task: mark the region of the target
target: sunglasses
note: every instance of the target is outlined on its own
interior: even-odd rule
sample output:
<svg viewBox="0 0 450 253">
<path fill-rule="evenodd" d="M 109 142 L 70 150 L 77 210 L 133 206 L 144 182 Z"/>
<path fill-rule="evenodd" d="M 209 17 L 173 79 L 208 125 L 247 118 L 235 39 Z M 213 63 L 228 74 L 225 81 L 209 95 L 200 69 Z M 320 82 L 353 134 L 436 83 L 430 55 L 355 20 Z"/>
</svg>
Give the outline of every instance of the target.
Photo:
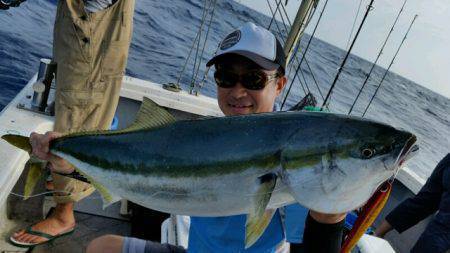
<svg viewBox="0 0 450 253">
<path fill-rule="evenodd" d="M 252 90 L 260 90 L 264 89 L 268 82 L 269 81 L 278 77 L 278 73 L 270 75 L 260 70 L 252 70 L 240 75 L 236 73 L 230 71 L 222 70 L 215 70 L 214 76 L 217 86 L 224 88 L 231 88 L 235 86 L 239 81 L 245 89 Z"/>
</svg>

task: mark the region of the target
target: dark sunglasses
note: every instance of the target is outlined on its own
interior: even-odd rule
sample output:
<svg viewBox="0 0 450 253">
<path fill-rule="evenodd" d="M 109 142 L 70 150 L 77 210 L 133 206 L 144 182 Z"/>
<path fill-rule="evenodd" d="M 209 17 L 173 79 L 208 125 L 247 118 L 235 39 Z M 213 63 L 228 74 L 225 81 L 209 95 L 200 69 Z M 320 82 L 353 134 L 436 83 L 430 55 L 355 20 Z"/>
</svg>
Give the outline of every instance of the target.
<svg viewBox="0 0 450 253">
<path fill-rule="evenodd" d="M 259 70 L 252 70 L 247 72 L 240 75 L 236 73 L 229 71 L 219 69 L 215 71 L 214 76 L 217 85 L 222 88 L 231 88 L 235 86 L 239 81 L 245 89 L 252 90 L 259 90 L 264 89 L 268 82 L 270 80 L 274 79 L 278 77 L 278 73 L 269 75 L 263 71 Z"/>
</svg>

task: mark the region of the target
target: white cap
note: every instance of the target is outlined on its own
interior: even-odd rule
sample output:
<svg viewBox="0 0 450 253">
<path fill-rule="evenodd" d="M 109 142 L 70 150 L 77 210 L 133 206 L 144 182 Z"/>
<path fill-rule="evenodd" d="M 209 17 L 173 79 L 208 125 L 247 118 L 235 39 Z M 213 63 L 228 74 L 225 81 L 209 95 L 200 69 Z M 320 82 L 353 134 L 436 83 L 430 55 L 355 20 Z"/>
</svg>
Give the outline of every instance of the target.
<svg viewBox="0 0 450 253">
<path fill-rule="evenodd" d="M 285 70 L 285 58 L 282 46 L 273 34 L 265 28 L 258 26 L 248 21 L 246 24 L 226 36 L 224 40 L 220 43 L 219 48 L 216 54 L 206 65 L 209 66 L 215 64 L 218 58 L 226 54 L 230 54 L 231 53 L 241 55 L 251 60 L 263 68 L 269 70 L 277 69 L 281 66 Z"/>
</svg>

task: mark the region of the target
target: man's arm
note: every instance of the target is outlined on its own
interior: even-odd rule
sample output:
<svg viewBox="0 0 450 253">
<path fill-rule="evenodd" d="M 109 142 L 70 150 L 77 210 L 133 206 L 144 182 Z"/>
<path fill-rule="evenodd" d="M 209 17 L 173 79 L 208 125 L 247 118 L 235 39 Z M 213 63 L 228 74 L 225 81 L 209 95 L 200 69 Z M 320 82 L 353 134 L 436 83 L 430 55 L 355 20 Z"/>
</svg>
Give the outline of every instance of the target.
<svg viewBox="0 0 450 253">
<path fill-rule="evenodd" d="M 344 225 L 345 221 L 345 214 L 323 214 L 311 211 L 310 212 L 305 223 L 305 229 L 303 237 L 304 252 L 325 253 L 336 253 L 340 252 L 342 242 Z"/>
<path fill-rule="evenodd" d="M 376 235 L 382 237 L 388 232 L 394 229 L 400 233 L 408 229 L 438 210 L 443 191 L 443 186 L 442 182 L 443 178 L 443 172 L 446 167 L 450 166 L 450 155 L 447 155 L 436 167 L 424 186 L 417 195 L 404 201 L 392 211 L 389 213 L 376 231 Z"/>
</svg>

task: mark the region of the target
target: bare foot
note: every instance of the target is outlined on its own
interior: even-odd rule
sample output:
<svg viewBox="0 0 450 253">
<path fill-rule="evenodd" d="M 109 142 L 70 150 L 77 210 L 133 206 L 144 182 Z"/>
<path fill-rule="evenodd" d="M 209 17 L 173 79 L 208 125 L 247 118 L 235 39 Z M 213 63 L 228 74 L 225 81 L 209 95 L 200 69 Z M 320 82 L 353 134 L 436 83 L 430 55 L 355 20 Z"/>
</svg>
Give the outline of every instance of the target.
<svg viewBox="0 0 450 253">
<path fill-rule="evenodd" d="M 73 203 L 66 204 L 58 204 L 55 209 L 54 213 L 46 219 L 32 226 L 31 230 L 45 233 L 53 236 L 61 234 L 67 232 L 71 230 L 75 227 L 75 221 L 73 211 Z M 13 239 L 19 242 L 26 243 L 31 243 L 33 244 L 48 241 L 48 239 L 43 237 L 38 236 L 29 234 L 23 229 L 13 234 Z"/>
</svg>

